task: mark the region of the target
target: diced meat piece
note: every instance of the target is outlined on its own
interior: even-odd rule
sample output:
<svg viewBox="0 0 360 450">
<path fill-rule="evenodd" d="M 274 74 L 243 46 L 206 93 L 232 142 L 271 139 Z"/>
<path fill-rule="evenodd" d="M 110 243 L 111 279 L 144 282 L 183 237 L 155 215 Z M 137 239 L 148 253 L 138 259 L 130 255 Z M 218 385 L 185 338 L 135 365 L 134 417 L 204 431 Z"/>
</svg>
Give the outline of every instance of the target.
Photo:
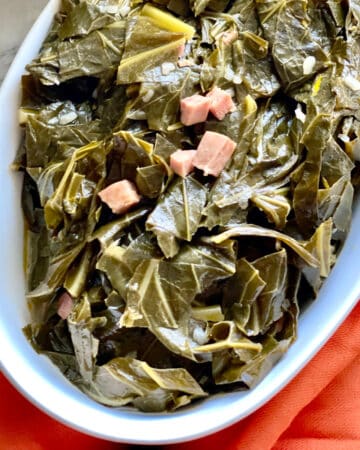
<svg viewBox="0 0 360 450">
<path fill-rule="evenodd" d="M 195 63 L 193 59 L 191 58 L 186 58 L 184 59 L 180 59 L 178 62 L 178 66 L 182 68 L 185 67 L 190 67 L 195 65 Z"/>
<path fill-rule="evenodd" d="M 192 96 L 185 98 L 181 101 L 181 121 L 184 125 L 188 126 L 192 125 L 206 121 L 209 112 L 210 106 L 210 99 L 200 95 L 196 94 Z"/>
<path fill-rule="evenodd" d="M 193 160 L 197 152 L 196 150 L 178 150 L 172 154 L 171 153 L 170 160 L 170 166 L 175 173 L 182 177 L 185 177 L 194 170 Z"/>
<path fill-rule="evenodd" d="M 227 114 L 235 110 L 236 108 L 231 96 L 229 93 L 219 88 L 216 87 L 210 91 L 206 97 L 210 99 L 210 112 L 219 120 L 223 120 L 226 115 Z"/>
<path fill-rule="evenodd" d="M 58 314 L 65 321 L 71 312 L 74 304 L 72 297 L 66 292 L 64 292 L 60 297 L 58 301 L 57 315 Z"/>
<path fill-rule="evenodd" d="M 237 31 L 236 30 L 232 30 L 232 31 L 223 32 L 221 36 L 222 39 L 225 45 L 229 45 L 233 43 L 239 36 Z"/>
<path fill-rule="evenodd" d="M 127 180 L 124 180 L 117 182 L 110 185 L 101 191 L 98 194 L 102 201 L 109 206 L 113 213 L 117 214 L 121 214 L 126 212 L 132 207 L 139 203 L 141 199 L 137 191 L 136 187 L 131 181 Z"/>
<path fill-rule="evenodd" d="M 193 163 L 196 168 L 203 170 L 205 176 L 212 175 L 218 177 L 225 166 L 230 159 L 234 152 L 236 147 L 236 143 L 226 136 L 215 132 L 207 131 L 204 135 L 198 147 Z"/>
</svg>

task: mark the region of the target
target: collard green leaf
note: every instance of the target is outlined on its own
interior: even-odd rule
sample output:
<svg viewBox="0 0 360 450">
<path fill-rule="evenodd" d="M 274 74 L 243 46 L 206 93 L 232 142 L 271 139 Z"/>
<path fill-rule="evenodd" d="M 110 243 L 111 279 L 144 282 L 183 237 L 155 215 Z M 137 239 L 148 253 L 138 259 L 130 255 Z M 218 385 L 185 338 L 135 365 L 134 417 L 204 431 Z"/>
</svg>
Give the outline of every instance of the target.
<svg viewBox="0 0 360 450">
<path fill-rule="evenodd" d="M 50 229 L 56 229 L 65 219 L 65 213 L 72 215 L 78 214 L 81 218 L 86 214 L 93 199 L 97 192 L 97 183 L 101 183 L 104 176 L 105 149 L 102 143 L 94 143 L 81 148 L 74 152 L 72 156 L 64 165 L 65 170 L 54 192 L 47 201 L 44 206 L 45 218 L 47 225 Z M 77 174 L 76 169 L 80 170 L 82 168 L 87 170 L 86 174 L 87 178 Z M 95 167 L 90 167 L 91 163 Z M 65 209 L 68 205 L 68 211 Z M 90 179 L 94 176 L 94 180 Z"/>
<path fill-rule="evenodd" d="M 142 234 L 131 243 L 128 247 L 124 247 L 116 245 L 112 245 L 105 249 L 105 250 L 97 262 L 97 268 L 105 273 L 109 279 L 112 285 L 123 298 L 126 299 L 128 291 L 128 284 L 132 277 L 138 265 L 145 260 L 150 260 L 161 255 L 152 237 L 149 233 Z"/>
<path fill-rule="evenodd" d="M 88 244 L 85 248 L 81 256 L 81 259 L 74 265 L 70 269 L 67 274 L 65 279 L 64 286 L 68 293 L 74 298 L 79 298 L 85 289 L 88 276 L 94 261 L 94 255 L 92 246 Z"/>
<path fill-rule="evenodd" d="M 103 326 L 107 321 L 102 318 L 92 318 L 91 316 L 90 305 L 86 297 L 83 298 L 73 309 L 67 320 L 70 333 L 75 353 L 78 369 L 86 385 L 91 384 L 93 377 L 93 373 L 95 365 L 95 360 L 98 350 L 99 341 L 92 336 L 92 331 L 99 326 Z"/>
<path fill-rule="evenodd" d="M 137 168 L 136 184 L 140 193 L 145 196 L 149 198 L 157 198 L 163 190 L 164 186 L 165 176 L 164 170 L 162 166 L 158 164 L 149 166 Z"/>
<path fill-rule="evenodd" d="M 36 272 L 37 282 L 34 288 L 35 283 L 30 285 L 32 288 L 27 294 L 27 299 L 32 308 L 33 318 L 34 322 L 40 322 L 43 320 L 50 302 L 53 300 L 56 290 L 60 287 L 64 280 L 68 269 L 80 253 L 85 244 L 74 245 L 72 248 L 63 250 L 60 254 L 56 252 L 56 244 L 53 240 L 45 241 L 38 241 L 43 236 L 40 234 L 35 241 L 38 246 L 41 244 L 42 251 L 40 255 L 35 253 L 32 257 L 34 258 L 34 263 L 38 262 L 42 264 Z M 32 247 L 32 251 L 36 250 L 34 240 L 29 242 Z"/>
<path fill-rule="evenodd" d="M 234 322 L 229 321 L 225 322 L 218 322 L 214 324 L 210 332 L 210 336 L 215 342 L 195 348 L 195 353 L 218 352 L 229 349 L 242 350 L 257 352 L 261 351 L 262 347 L 260 343 L 255 343 L 246 338 L 238 329 Z"/>
<path fill-rule="evenodd" d="M 58 46 L 58 42 L 55 41 L 48 45 L 44 47 L 38 57 L 25 67 L 31 74 L 35 78 L 40 79 L 41 83 L 47 86 L 58 85 L 60 84 L 59 69 Z"/>
<path fill-rule="evenodd" d="M 235 76 L 235 71 L 232 45 L 225 45 L 223 41 L 220 41 L 218 45 L 204 62 L 201 68 L 201 86 L 204 91 L 210 90 L 214 86 L 225 88 L 229 87 L 233 81 Z"/>
<path fill-rule="evenodd" d="M 334 225 L 334 231 L 333 238 L 339 240 L 343 240 L 350 227 L 350 224 L 352 216 L 352 205 L 354 194 L 354 188 L 350 181 L 345 177 L 341 178 L 329 189 L 319 190 L 319 216 L 322 221 L 324 221 L 332 217 Z"/>
<path fill-rule="evenodd" d="M 335 22 L 337 27 L 342 28 L 345 24 L 345 14 L 343 9 L 340 3 L 336 1 L 332 0 L 327 0 L 327 5 Z"/>
<path fill-rule="evenodd" d="M 62 285 L 71 266 L 84 248 L 88 239 L 95 229 L 99 214 L 97 194 L 102 184 L 105 170 L 105 151 L 101 143 L 95 143 L 76 150 L 71 157 L 62 163 L 51 165 L 41 174 L 37 182 L 44 208 L 44 222 L 41 226 L 39 236 L 33 236 L 32 251 L 41 243 L 37 238 L 48 236 L 42 243 L 43 247 L 41 253 L 32 254 L 41 264 L 36 271 L 38 283 L 31 290 L 28 294 L 28 299 L 31 304 L 45 306 L 47 301 L 53 298 L 57 289 Z M 52 179 L 50 193 L 47 188 L 49 183 L 44 176 L 48 176 Z M 57 229 L 56 233 L 48 231 L 53 227 Z M 40 320 L 42 313 L 39 309 L 39 316 L 34 320 Z M 81 195 L 84 189 L 86 195 Z M 86 281 L 81 279 L 81 285 Z"/>
<path fill-rule="evenodd" d="M 333 249 L 331 245 L 333 223 L 330 218 L 319 226 L 314 234 L 306 245 L 306 249 L 316 256 L 320 264 L 318 268 L 313 268 L 307 267 L 302 270 L 308 282 L 313 288 L 315 292 L 318 292 L 324 278 L 328 277 L 333 261 Z"/>
<path fill-rule="evenodd" d="M 26 134 L 25 143 L 27 168 L 45 168 L 50 162 L 57 163 L 62 161 L 70 157 L 74 150 L 92 142 L 101 140 L 103 135 L 98 121 L 75 125 L 71 124 L 63 126 L 54 126 L 41 120 L 39 116 L 29 117 L 26 126 Z M 42 151 L 38 151 L 41 147 Z"/>
<path fill-rule="evenodd" d="M 309 125 L 305 131 L 302 140 L 307 149 L 307 154 L 303 169 L 302 176 L 294 191 L 294 209 L 297 221 L 300 227 L 305 231 L 310 230 L 316 224 L 318 216 L 317 205 L 317 198 L 319 186 L 321 169 L 322 153 L 329 139 L 331 122 L 329 115 L 325 114 L 321 114 L 316 117 Z"/>
<path fill-rule="evenodd" d="M 274 63 L 271 56 L 268 53 L 268 42 L 260 36 L 255 34 L 250 31 L 245 31 L 241 36 L 243 40 L 242 43 L 238 42 L 234 45 L 235 63 L 237 65 L 236 76 L 241 76 L 243 81 L 243 86 L 249 94 L 255 98 L 262 97 L 269 97 L 274 95 L 281 87 L 277 76 L 274 72 Z"/>
<path fill-rule="evenodd" d="M 218 1 L 210 0 L 190 0 L 191 9 L 194 11 L 195 16 L 197 16 L 204 12 L 207 8 L 214 11 L 223 12 L 229 2 L 229 0 L 222 0 Z"/>
<path fill-rule="evenodd" d="M 33 221 L 30 225 L 26 224 L 25 235 L 25 256 L 24 261 L 27 278 L 27 290 L 30 291 L 38 285 L 44 275 L 43 270 L 47 267 L 49 255 L 47 251 L 41 251 L 47 248 L 49 239 L 48 232 L 44 222 L 43 211 L 40 209 L 34 209 L 31 214 Z M 34 229 L 31 227 L 37 227 Z"/>
<path fill-rule="evenodd" d="M 25 124 L 27 120 L 27 114 L 31 117 L 36 117 L 36 119 L 51 126 L 55 126 L 76 125 L 89 123 L 92 119 L 92 111 L 89 103 L 80 104 L 78 107 L 70 101 L 57 101 L 44 106 L 40 108 L 34 108 L 20 109 L 20 115 L 25 114 Z"/>
<path fill-rule="evenodd" d="M 257 34 L 260 30 L 260 26 L 258 18 L 258 13 L 256 9 L 254 0 L 235 0 L 230 6 L 228 13 L 231 17 L 236 17 L 237 23 L 239 23 L 239 27 L 240 31 L 250 31 Z"/>
<path fill-rule="evenodd" d="M 114 134 L 119 143 L 119 149 L 121 162 L 120 165 L 120 177 L 126 179 L 136 182 L 137 168 L 152 165 L 153 161 L 152 159 L 153 145 L 145 140 L 139 138 L 131 132 L 121 131 Z"/>
<path fill-rule="evenodd" d="M 354 0 L 356 1 L 352 1 L 349 5 L 349 8 L 347 12 L 345 28 L 348 34 L 352 34 L 353 32 L 356 36 L 359 32 L 360 24 L 360 15 L 358 1 Z"/>
<path fill-rule="evenodd" d="M 315 34 L 313 27 L 313 23 L 314 19 L 308 13 L 312 6 L 305 0 L 284 2 L 277 0 L 263 2 L 256 0 L 256 6 L 265 35 L 272 46 L 272 53 L 277 71 L 282 81 L 286 88 L 303 82 L 307 79 L 326 66 L 329 62 L 329 56 L 323 49 L 326 43 L 329 47 L 328 38 L 324 29 L 317 29 Z"/>
<path fill-rule="evenodd" d="M 108 80 L 99 82 L 97 87 L 98 105 L 95 113 L 97 118 L 101 121 L 101 126 L 109 133 L 114 129 L 117 124 L 123 120 L 124 114 L 124 110 L 128 101 L 125 86 L 109 86 Z"/>
<path fill-rule="evenodd" d="M 351 173 L 354 167 L 353 163 L 349 157 L 341 148 L 334 139 L 330 139 L 323 152 L 322 159 L 321 176 L 323 180 L 325 179 L 327 184 L 331 186 L 339 180 L 340 178 L 345 177 L 350 180 L 351 176 Z"/>
<path fill-rule="evenodd" d="M 83 384 L 83 380 L 78 370 L 76 363 L 76 359 L 74 355 L 64 353 L 56 352 L 48 352 L 43 352 L 59 369 L 63 373 L 65 377 L 73 383 L 81 388 Z"/>
<path fill-rule="evenodd" d="M 206 242 L 211 242 L 216 244 L 220 244 L 225 242 L 229 239 L 242 236 L 253 236 L 273 238 L 282 242 L 288 246 L 304 260 L 309 265 L 315 267 L 319 266 L 319 261 L 306 250 L 304 244 L 285 234 L 255 225 L 247 225 L 246 224 L 231 228 L 216 236 L 212 236 L 208 238 L 202 238 Z"/>
<path fill-rule="evenodd" d="M 256 300 L 253 304 L 251 314 L 246 329 L 246 335 L 264 334 L 269 326 L 281 318 L 285 309 L 287 274 L 287 254 L 284 249 L 278 252 L 268 255 L 258 259 L 252 263 L 254 268 L 259 271 L 260 278 L 265 281 L 265 286 Z"/>
<path fill-rule="evenodd" d="M 57 42 L 50 47 L 44 49 L 39 58 L 26 67 L 32 75 L 40 78 L 41 82 L 46 85 L 58 85 L 68 80 L 83 76 L 101 76 L 115 70 L 122 56 L 125 37 L 125 21 L 119 21 L 110 26 L 98 29 L 85 36 L 63 41 Z"/>
<path fill-rule="evenodd" d="M 121 322 L 123 326 L 133 326 L 146 325 L 164 345 L 174 352 L 191 359 L 195 359 L 191 349 L 199 345 L 190 334 L 191 303 L 195 296 L 210 287 L 214 282 L 232 276 L 235 271 L 235 256 L 233 244 L 226 244 L 214 247 L 201 245 L 196 246 L 186 245 L 174 259 L 167 261 L 154 260 L 145 261 L 138 266 L 130 282 L 127 297 L 127 307 Z"/>
<path fill-rule="evenodd" d="M 157 237 L 162 236 L 169 236 L 169 238 L 176 238 L 190 242 L 193 236 L 198 229 L 200 223 L 202 212 L 206 202 L 207 191 L 205 187 L 189 176 L 183 179 L 178 178 L 169 188 L 165 194 L 160 198 L 156 207 L 147 220 L 146 225 L 146 229 L 153 232 Z M 158 242 L 166 258 L 174 256 L 169 245 L 165 245 L 162 239 Z"/>
<path fill-rule="evenodd" d="M 226 317 L 232 318 L 240 329 L 245 330 L 245 327 L 249 320 L 253 304 L 265 287 L 265 282 L 261 277 L 258 269 L 257 269 L 244 258 L 237 262 L 236 274 L 226 282 L 224 290 L 223 304 L 226 311 Z"/>
<path fill-rule="evenodd" d="M 199 76 L 189 68 L 178 68 L 174 65 L 169 67 L 171 71 L 169 74 L 162 76 L 163 80 L 160 84 L 158 75 L 155 80 L 142 82 L 137 99 L 131 103 L 126 115 L 127 119 L 138 120 L 146 120 L 150 129 L 158 131 L 167 132 L 170 126 L 178 123 L 179 113 L 179 103 L 181 98 L 192 95 L 197 91 L 196 86 L 199 80 Z"/>
<path fill-rule="evenodd" d="M 280 319 L 286 309 L 287 263 L 287 259 L 286 250 L 267 255 L 251 263 L 243 259 L 239 261 L 236 274 L 233 278 L 227 281 L 224 293 L 224 304 L 227 309 L 227 317 L 233 320 L 245 336 L 255 336 L 259 334 L 265 334 L 271 325 Z"/>
<path fill-rule="evenodd" d="M 359 55 L 360 45 L 359 39 L 349 35 L 347 42 L 339 38 L 332 49 L 334 58 L 336 62 L 336 82 L 333 82 L 333 90 L 336 95 L 336 99 L 337 109 L 347 109 L 357 111 L 360 98 L 359 96 L 358 75 L 360 68 L 360 59 Z"/>
<path fill-rule="evenodd" d="M 179 278 L 174 270 L 172 265 L 163 264 L 158 260 L 150 260 L 141 263 L 133 277 L 129 288 L 127 309 L 131 308 L 132 303 L 137 305 L 138 313 L 133 309 L 129 311 L 132 318 L 135 318 L 135 323 L 138 324 L 137 320 L 145 319 L 145 324 L 155 323 L 160 327 L 173 329 L 178 328 L 180 321 L 189 313 L 189 304 L 184 300 L 183 296 L 177 296 L 176 301 L 172 301 L 174 294 L 172 290 L 172 285 L 166 280 Z M 184 281 L 186 285 L 186 278 Z"/>
<path fill-rule="evenodd" d="M 291 205 L 289 200 L 286 195 L 275 191 L 274 193 L 254 195 L 250 200 L 261 210 L 265 213 L 270 223 L 274 223 L 277 229 L 283 229 L 286 224 L 288 215 L 290 214 L 291 209 Z"/>
<path fill-rule="evenodd" d="M 198 244 L 194 246 L 192 245 L 187 245 L 183 247 L 181 252 L 172 260 L 172 262 L 187 270 L 191 267 L 191 269 L 198 280 L 196 283 L 197 287 L 200 291 L 204 291 L 208 287 L 215 281 L 229 277 L 235 273 L 235 248 L 232 242 L 227 242 L 222 244 L 213 246 Z"/>
<path fill-rule="evenodd" d="M 277 102 L 271 102 L 266 109 L 264 105 L 259 111 L 254 131 L 253 144 L 249 154 L 251 163 L 263 166 L 263 176 L 267 182 L 284 177 L 293 167 L 298 159 L 296 143 L 294 142 L 295 134 L 293 117 L 289 107 Z"/>
<path fill-rule="evenodd" d="M 109 15 L 103 14 L 99 7 L 89 2 L 81 2 L 73 8 L 67 15 L 58 32 L 59 38 L 62 40 L 74 37 L 87 35 L 93 31 L 104 27 L 115 20 Z"/>
<path fill-rule="evenodd" d="M 112 244 L 116 242 L 123 236 L 124 230 L 137 221 L 142 219 L 146 217 L 150 210 L 144 207 L 140 209 L 136 210 L 124 215 L 120 218 L 104 225 L 97 229 L 93 234 L 90 240 L 95 240 L 95 239 L 99 241 L 104 250 Z"/>
<path fill-rule="evenodd" d="M 241 145 L 239 153 L 235 152 L 232 166 L 215 185 L 211 193 L 211 200 L 217 208 L 223 209 L 232 206 L 243 209 L 247 209 L 250 198 L 256 195 L 264 194 L 283 186 L 289 182 L 287 177 L 298 161 L 298 149 L 294 142 L 294 123 L 287 108 L 278 103 L 273 103 L 268 110 L 265 106 L 258 112 L 254 128 L 254 123 L 245 122 L 245 130 L 251 135 L 245 135 L 245 148 L 249 151 L 246 166 L 238 165 L 241 160 Z M 245 120 L 247 121 L 254 117 L 255 108 L 247 105 L 251 112 Z M 247 103 L 251 103 L 248 97 Z"/>
<path fill-rule="evenodd" d="M 240 111 L 235 111 L 226 115 L 222 121 L 219 121 L 214 118 L 209 118 L 205 125 L 205 131 L 211 131 L 226 135 L 235 142 L 241 141 L 242 137 L 242 125 L 244 119 Z M 244 148 L 237 147 L 235 157 L 239 158 L 239 153 L 244 152 Z"/>
<path fill-rule="evenodd" d="M 156 139 L 154 149 L 154 155 L 159 158 L 167 164 L 170 164 L 170 158 L 171 154 L 175 152 L 177 150 L 177 146 L 175 145 L 165 137 L 161 134 L 159 132 L 156 136 Z"/>
<path fill-rule="evenodd" d="M 238 362 L 233 360 L 225 365 L 223 363 L 224 355 L 214 355 L 213 366 L 213 375 L 216 383 L 221 385 L 230 383 L 241 382 L 245 383 L 249 387 L 253 387 L 259 383 L 286 351 L 290 344 L 289 340 L 283 340 L 279 342 L 269 336 L 263 344 L 263 348 L 262 351 L 247 362 L 242 364 L 240 358 Z"/>
<path fill-rule="evenodd" d="M 239 212 L 241 215 L 241 206 L 237 202 L 223 207 L 218 205 L 218 201 L 229 196 L 241 175 L 246 164 L 246 157 L 251 145 L 252 137 L 257 111 L 257 104 L 251 96 L 246 96 L 241 105 L 241 112 L 233 113 L 224 119 L 232 122 L 234 117 L 234 125 L 229 127 L 230 131 L 235 130 L 232 134 L 232 139 L 239 144 L 235 150 L 229 169 L 224 169 L 214 184 L 209 193 L 209 199 L 204 211 L 206 227 L 210 229 L 218 225 L 225 226 L 231 221 L 232 217 L 235 217 L 235 221 L 240 220 L 245 222 L 245 217 L 239 219 Z M 242 120 L 238 122 L 238 116 L 238 115 L 243 114 Z M 216 127 L 211 131 L 223 132 Z"/>
<path fill-rule="evenodd" d="M 153 19 L 143 15 L 137 15 L 127 21 L 126 40 L 123 58 L 127 59 L 140 54 L 152 48 L 156 49 L 171 42 L 177 41 L 184 37 L 183 33 L 174 33 L 159 26 Z M 149 43 L 149 36 L 153 37 Z"/>
<path fill-rule="evenodd" d="M 167 77 L 167 72 L 164 65 L 171 65 L 175 70 L 178 57 L 179 48 L 185 43 L 184 34 L 167 31 L 159 27 L 150 19 L 140 15 L 133 20 L 128 22 L 128 27 L 126 33 L 126 41 L 124 55 L 118 68 L 117 81 L 118 84 L 126 84 L 144 82 L 159 82 L 163 76 Z M 151 35 L 151 41 L 148 40 Z"/>
<path fill-rule="evenodd" d="M 176 398 L 184 395 L 193 398 L 204 397 L 206 394 L 197 383 L 185 369 L 156 369 L 151 367 L 145 362 L 130 358 L 117 358 L 98 368 L 93 384 L 89 393 L 99 401 L 110 406 L 121 406 L 138 399 L 137 405 L 146 411 L 157 411 L 170 410 L 176 407 Z"/>
<path fill-rule="evenodd" d="M 116 68 L 122 56 L 124 43 L 125 31 L 125 22 L 118 22 L 111 26 L 97 30 L 90 34 L 73 42 L 69 41 L 65 41 L 59 44 L 58 50 L 59 72 L 60 82 L 82 76 L 99 76 Z"/>
</svg>

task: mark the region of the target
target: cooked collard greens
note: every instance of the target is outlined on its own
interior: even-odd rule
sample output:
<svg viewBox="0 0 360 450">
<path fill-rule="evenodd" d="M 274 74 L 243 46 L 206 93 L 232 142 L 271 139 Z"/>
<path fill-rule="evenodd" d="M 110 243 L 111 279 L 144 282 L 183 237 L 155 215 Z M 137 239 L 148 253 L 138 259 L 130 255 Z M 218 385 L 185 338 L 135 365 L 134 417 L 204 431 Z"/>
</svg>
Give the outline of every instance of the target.
<svg viewBox="0 0 360 450">
<path fill-rule="evenodd" d="M 312 0 L 152 0 L 64 0 L 37 58 L 28 65 L 22 83 L 20 122 L 25 136 L 13 166 L 24 174 L 22 205 L 26 223 L 25 256 L 28 301 L 33 320 L 24 331 L 37 351 L 48 356 L 72 383 L 98 402 L 115 407 L 129 405 L 144 411 L 171 411 L 214 393 L 250 388 L 259 383 L 296 338 L 298 313 L 315 297 L 334 264 L 350 226 L 354 189 L 359 179 L 360 141 L 360 1 Z"/>
</svg>

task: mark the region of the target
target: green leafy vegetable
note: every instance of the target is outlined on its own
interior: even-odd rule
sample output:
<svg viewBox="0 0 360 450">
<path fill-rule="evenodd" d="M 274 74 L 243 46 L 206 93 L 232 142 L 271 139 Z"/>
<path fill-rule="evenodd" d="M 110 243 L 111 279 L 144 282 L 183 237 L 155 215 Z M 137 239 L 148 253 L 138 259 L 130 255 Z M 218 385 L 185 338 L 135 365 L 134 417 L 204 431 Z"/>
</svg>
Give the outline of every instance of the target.
<svg viewBox="0 0 360 450">
<path fill-rule="evenodd" d="M 237 227 L 233 227 L 224 232 L 219 235 L 203 239 L 207 242 L 212 242 L 216 244 L 220 244 L 227 241 L 229 239 L 242 236 L 254 236 L 272 238 L 279 240 L 287 245 L 302 258 L 308 265 L 316 267 L 318 266 L 318 260 L 307 251 L 304 244 L 289 236 L 273 230 L 253 225 L 248 225 L 242 224 Z"/>
<path fill-rule="evenodd" d="M 191 359 L 194 358 L 192 347 L 196 346 L 196 340 L 190 335 L 191 309 L 191 303 L 197 295 L 205 291 L 216 281 L 224 279 L 232 275 L 235 271 L 235 255 L 233 245 L 226 244 L 222 246 L 215 247 L 200 245 L 194 247 L 189 245 L 184 247 L 176 257 L 168 261 L 150 259 L 139 264 L 136 269 L 132 278 L 129 283 L 126 296 L 127 300 L 127 306 L 121 322 L 125 327 L 142 326 L 147 326 L 158 339 L 167 347 L 174 352 Z"/>
<path fill-rule="evenodd" d="M 359 184 L 360 138 L 360 16 L 358 2 L 294 0 L 153 0 L 64 0 L 38 56 L 27 67 L 29 73 L 22 78 L 22 97 L 18 120 L 25 136 L 12 167 L 24 173 L 21 200 L 25 221 L 25 245 L 26 295 L 33 321 L 23 330 L 37 351 L 46 354 L 68 379 L 94 400 L 111 407 L 132 406 L 144 412 L 172 411 L 213 393 L 254 386 L 261 381 L 296 339 L 298 318 L 303 306 L 315 298 L 329 274 L 350 228 L 355 187 Z M 236 148 L 218 177 L 206 176 L 189 162 L 189 175 L 180 178 L 173 153 L 179 150 L 195 150 L 208 130 L 233 140 Z M 183 124 L 182 100 L 196 94 L 205 97 L 214 89 L 235 104 L 221 121 L 216 118 L 224 100 L 213 101 L 207 119 L 190 127 Z M 125 185 L 130 186 L 138 204 L 127 211 Z M 221 148 L 205 148 L 215 165 L 224 156 Z M 102 191 L 115 195 L 106 199 Z M 125 208 L 112 208 L 116 202 Z"/>
<path fill-rule="evenodd" d="M 91 384 L 93 377 L 93 373 L 95 365 L 95 361 L 98 351 L 98 340 L 92 335 L 92 331 L 98 326 L 102 326 L 106 323 L 106 319 L 102 318 L 92 318 L 91 315 L 90 305 L 88 299 L 84 296 L 80 302 L 76 306 L 68 318 L 68 325 L 70 334 L 74 349 L 77 365 L 84 382 L 87 385 Z"/>
<path fill-rule="evenodd" d="M 304 82 L 308 78 L 323 68 L 330 62 L 326 49 L 329 45 L 329 38 L 326 34 L 325 23 L 316 20 L 318 11 L 314 11 L 313 3 L 305 0 L 284 2 L 277 0 L 262 2 L 264 1 L 256 0 L 257 9 L 265 35 L 273 47 L 272 53 L 277 71 L 286 88 Z"/>
<path fill-rule="evenodd" d="M 88 35 L 70 40 L 59 41 L 51 47 L 45 49 L 38 59 L 28 66 L 28 70 L 36 77 L 39 77 L 42 83 L 46 85 L 58 85 L 63 82 L 84 76 L 92 76 L 99 77 L 110 72 L 115 70 L 122 56 L 124 47 L 125 29 L 125 22 L 121 21 L 108 26 L 94 31 Z"/>
<path fill-rule="evenodd" d="M 170 257 L 175 256 L 171 243 L 174 239 L 180 239 L 190 242 L 193 236 L 198 229 L 202 215 L 202 211 L 205 205 L 207 193 L 205 187 L 191 177 L 176 180 L 169 188 L 162 198 L 160 198 L 157 206 L 147 219 L 146 226 L 147 230 L 152 231 L 157 235 L 159 244 L 166 257 Z"/>
<path fill-rule="evenodd" d="M 97 369 L 94 382 L 89 393 L 89 394 L 102 403 L 112 406 L 121 406 L 132 402 L 138 406 L 142 411 L 162 411 L 165 409 L 175 409 L 191 401 L 192 399 L 206 396 L 206 394 L 185 369 L 156 369 L 152 368 L 145 362 L 130 358 L 116 358 Z"/>
</svg>

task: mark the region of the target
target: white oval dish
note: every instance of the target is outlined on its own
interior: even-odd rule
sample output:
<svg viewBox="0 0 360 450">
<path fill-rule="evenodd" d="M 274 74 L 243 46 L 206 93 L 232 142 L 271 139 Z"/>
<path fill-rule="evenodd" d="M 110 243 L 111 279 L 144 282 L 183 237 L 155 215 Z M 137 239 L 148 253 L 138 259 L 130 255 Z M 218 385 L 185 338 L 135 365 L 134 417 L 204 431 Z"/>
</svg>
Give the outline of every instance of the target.
<svg viewBox="0 0 360 450">
<path fill-rule="evenodd" d="M 12 383 L 31 401 L 54 418 L 82 432 L 109 440 L 137 444 L 169 444 L 198 438 L 218 431 L 249 415 L 263 405 L 284 387 L 301 369 L 329 338 L 355 305 L 360 294 L 360 267 L 357 262 L 360 251 L 360 209 L 358 200 L 354 214 L 351 232 L 330 277 L 322 288 L 319 298 L 303 312 L 300 319 L 298 339 L 288 352 L 257 387 L 250 391 L 215 396 L 180 411 L 169 414 L 146 414 L 127 409 L 111 409 L 95 403 L 68 382 L 46 357 L 37 355 L 22 333 L 22 328 L 29 320 L 24 294 L 23 255 L 23 223 L 20 203 L 21 177 L 9 169 L 20 141 L 20 132 L 17 121 L 17 113 L 20 97 L 20 81 L 25 66 L 37 53 L 47 33 L 53 17 L 59 6 L 59 0 L 50 0 L 21 47 L 0 90 L 0 176 L 2 191 L 0 195 L 0 235 L 2 239 L 2 256 L 0 264 L 0 361 L 4 372 Z"/>
</svg>

